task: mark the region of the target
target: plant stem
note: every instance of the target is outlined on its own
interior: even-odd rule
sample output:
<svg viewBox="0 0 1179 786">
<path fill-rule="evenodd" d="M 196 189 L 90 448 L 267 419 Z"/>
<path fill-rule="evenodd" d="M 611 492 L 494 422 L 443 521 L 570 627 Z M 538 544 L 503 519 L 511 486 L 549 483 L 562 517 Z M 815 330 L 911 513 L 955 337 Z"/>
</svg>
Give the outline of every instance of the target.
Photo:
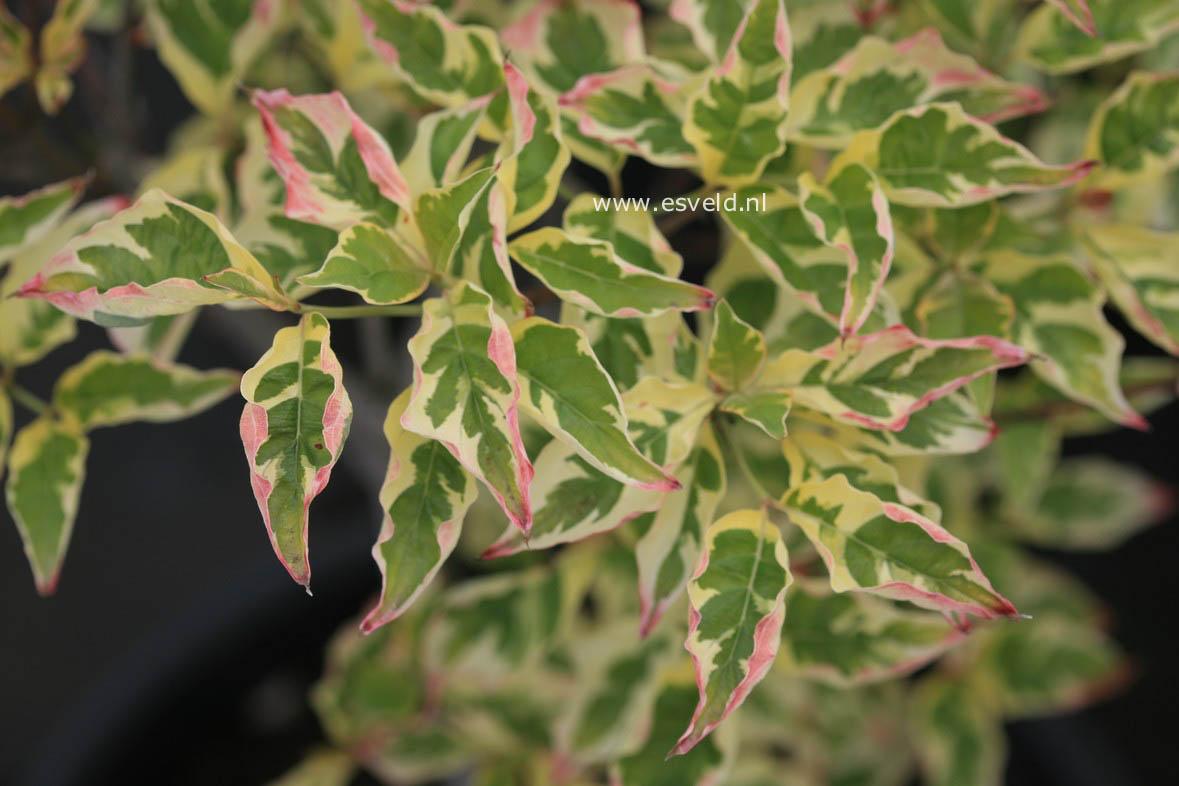
<svg viewBox="0 0 1179 786">
<path fill-rule="evenodd" d="M 324 306 L 304 305 L 300 313 L 316 312 L 330 319 L 344 319 L 379 316 L 414 316 L 422 314 L 422 308 L 420 304 L 404 304 L 400 305 L 370 305 L 348 306 Z"/>
<path fill-rule="evenodd" d="M 50 409 L 50 405 L 35 394 L 12 381 L 6 385 L 9 394 L 13 400 L 30 410 L 39 415 L 45 413 Z"/>
<path fill-rule="evenodd" d="M 738 448 L 728 432 L 722 418 L 715 418 L 714 423 L 720 440 L 728 450 L 729 454 L 733 456 L 738 467 L 750 487 L 759 498 L 763 507 L 780 507 L 778 500 L 774 495 L 770 494 L 757 478 L 748 463 L 743 451 Z"/>
</svg>

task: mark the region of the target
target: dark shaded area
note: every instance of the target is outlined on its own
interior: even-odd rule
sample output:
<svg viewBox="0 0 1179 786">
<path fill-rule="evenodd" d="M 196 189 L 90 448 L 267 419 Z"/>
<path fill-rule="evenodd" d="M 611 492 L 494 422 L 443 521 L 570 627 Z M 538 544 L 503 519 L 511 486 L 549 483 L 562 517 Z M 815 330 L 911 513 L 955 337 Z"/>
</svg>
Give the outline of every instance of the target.
<svg viewBox="0 0 1179 786">
<path fill-rule="evenodd" d="M 5 512 L 0 521 L 0 782 L 44 786 L 259 784 L 287 769 L 321 733 L 305 697 L 320 672 L 323 644 L 379 588 L 379 577 L 368 553 L 380 520 L 375 498 L 364 480 L 372 471 L 347 451 L 313 510 L 313 599 L 304 595 L 275 560 L 250 493 L 236 428 L 241 402 L 232 399 L 194 419 L 175 424 L 129 426 L 95 432 L 79 516 L 60 588 L 52 600 L 36 597 L 17 534 Z M 1164 734 L 1179 698 L 1179 682 L 1173 678 L 1175 638 L 1170 625 L 1179 588 L 1179 530 L 1174 520 L 1147 531 L 1112 553 L 1052 556 L 1082 577 L 1110 606 L 1115 635 L 1134 659 L 1139 675 L 1119 697 L 1073 716 L 1013 724 L 1008 784 L 1069 786 L 1170 783 L 1179 769 L 1179 751 Z M 90 198 L 134 187 L 133 161 L 163 149 L 169 134 L 191 110 L 151 52 L 132 46 L 133 30 L 94 38 L 75 96 L 57 119 L 44 117 L 27 85 L 0 100 L 0 190 L 15 193 L 94 168 Z M 1069 453 L 1100 452 L 1142 467 L 1163 481 L 1179 482 L 1173 439 L 1179 431 L 1179 406 L 1153 416 L 1154 431 L 1145 435 L 1125 431 L 1068 443 Z M 672 240 L 686 260 L 686 277 L 699 280 L 716 255 L 715 218 L 704 216 L 683 223 Z M 254 361 L 202 319 L 181 360 L 199 367 L 247 366 Z M 699 181 L 631 159 L 625 172 L 627 195 L 659 197 L 689 192 Z M 101 331 L 84 326 L 82 339 L 21 376 L 22 383 L 44 395 L 60 371 L 106 341 Z M 335 339 L 350 370 L 360 368 L 356 326 L 341 327 Z M 600 177 L 584 166 L 576 171 L 593 187 L 604 188 Z M 1128 354 L 1154 352 L 1145 342 L 1132 338 Z M 392 347 L 402 358 L 403 336 Z"/>
</svg>

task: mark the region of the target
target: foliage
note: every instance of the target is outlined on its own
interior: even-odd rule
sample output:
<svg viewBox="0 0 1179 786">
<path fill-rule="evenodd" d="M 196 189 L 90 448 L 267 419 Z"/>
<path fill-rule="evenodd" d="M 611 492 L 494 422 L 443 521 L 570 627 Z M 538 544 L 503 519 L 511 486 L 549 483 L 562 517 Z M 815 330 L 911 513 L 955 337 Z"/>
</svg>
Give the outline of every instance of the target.
<svg viewBox="0 0 1179 786">
<path fill-rule="evenodd" d="M 39 592 L 54 592 L 74 523 L 92 428 L 187 417 L 241 390 L 241 436 L 260 512 L 276 554 L 298 584 L 310 587 L 309 508 L 345 447 L 353 410 L 331 342 L 331 321 L 356 316 L 421 317 L 406 350 L 413 385 L 393 395 L 383 430 L 391 450 L 374 555 L 385 584 L 359 629 L 340 633 L 313 699 L 334 749 L 314 751 L 282 784 L 345 784 L 358 766 L 389 782 L 413 783 L 473 770 L 475 784 L 904 784 L 919 767 L 927 784 L 997 784 L 1003 770 L 1002 720 L 1075 708 L 1117 686 L 1127 667 L 1085 588 L 1020 547 L 1109 548 L 1168 512 L 1170 493 L 1136 471 L 1092 456 L 1059 460 L 1063 438 L 1122 425 L 1137 428 L 1175 392 L 1177 364 L 1165 358 L 1127 358 L 1107 306 L 1165 352 L 1179 355 L 1179 82 L 1174 74 L 1179 8 L 1166 0 L 816 2 L 811 0 L 676 1 L 644 13 L 630 0 L 420 3 L 398 0 L 186 3 L 150 0 L 145 28 L 184 93 L 219 133 L 183 136 L 133 201 L 116 196 L 83 204 L 84 176 L 0 202 L 0 470 Z M 691 173 L 718 207 L 719 258 L 702 282 L 685 280 L 667 215 L 598 200 L 582 183 L 599 180 L 617 197 L 628 157 Z M 29 78 L 48 112 L 68 100 L 88 21 L 104 3 L 60 0 L 33 56 L 31 29 L 0 7 L 0 93 Z M 174 362 L 198 308 L 265 308 L 291 316 L 250 371 L 198 370 Z M 106 327 L 120 352 L 97 351 L 64 373 L 47 402 L 18 385 L 16 373 L 74 337 L 76 319 Z M 476 577 L 454 581 L 455 551 L 485 557 Z M 498 539 L 473 526 L 460 543 L 465 519 L 503 522 Z M 1049 95 L 1071 96 L 1091 112 L 1049 107 Z M 302 69 L 267 68 L 279 54 L 306 61 Z M 321 305 L 330 289 L 355 305 Z M 413 139 L 386 131 L 408 121 Z"/>
</svg>

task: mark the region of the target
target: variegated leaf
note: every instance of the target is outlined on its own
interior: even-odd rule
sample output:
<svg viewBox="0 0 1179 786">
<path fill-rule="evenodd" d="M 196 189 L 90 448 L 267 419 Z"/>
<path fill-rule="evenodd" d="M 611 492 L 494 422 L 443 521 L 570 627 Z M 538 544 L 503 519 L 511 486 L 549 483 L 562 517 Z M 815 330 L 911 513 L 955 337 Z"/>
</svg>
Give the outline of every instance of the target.
<svg viewBox="0 0 1179 786">
<path fill-rule="evenodd" d="M 641 60 L 645 56 L 639 6 L 631 0 L 539 0 L 518 20 L 501 31 L 501 40 L 537 87 L 553 95 L 559 95 L 571 89 L 582 76 L 611 71 L 621 66 Z"/>
<path fill-rule="evenodd" d="M 268 137 L 270 160 L 286 185 L 286 217 L 341 229 L 358 221 L 371 221 L 413 236 L 412 217 L 409 187 L 397 166 L 387 141 L 354 112 L 342 94 L 334 93 L 293 96 L 284 89 L 271 91 L 254 91 L 252 101 L 259 112 Z"/>
<path fill-rule="evenodd" d="M 419 94 L 430 101 L 445 106 L 457 106 L 490 93 L 503 85 L 501 65 L 504 60 L 492 29 L 475 25 L 460 25 L 450 20 L 442 9 L 405 0 L 357 0 L 362 25 L 373 51 Z"/>
<path fill-rule="evenodd" d="M 756 389 L 751 391 L 732 393 L 719 403 L 718 409 L 733 414 L 756 426 L 771 438 L 780 440 L 786 436 L 787 430 L 786 422 L 792 403 L 790 392 L 784 389 Z"/>
<path fill-rule="evenodd" d="M 739 37 L 743 22 L 757 0 L 675 0 L 669 9 L 670 16 L 688 28 L 698 48 L 715 64 L 724 60 L 734 40 Z"/>
<path fill-rule="evenodd" d="M 737 187 L 758 180 L 768 162 L 782 153 L 785 148 L 791 60 L 790 32 L 782 0 L 758 0 L 741 22 L 722 62 L 709 73 L 704 83 L 688 101 L 683 135 L 696 150 L 702 178 L 708 183 Z"/>
<path fill-rule="evenodd" d="M 216 116 L 229 109 L 242 78 L 253 61 L 283 24 L 284 9 L 277 3 L 266 0 L 229 0 L 217 3 L 195 2 L 188 0 L 154 0 L 148 4 L 147 22 L 161 59 L 178 81 L 185 94 L 200 111 Z"/>
<path fill-rule="evenodd" d="M 531 311 L 531 307 L 516 286 L 506 248 L 507 223 L 512 194 L 501 186 L 492 167 L 477 171 L 455 184 L 426 192 L 418 196 L 415 208 L 417 219 L 433 269 L 476 284 L 489 294 L 498 307 L 510 314 L 521 314 Z"/>
<path fill-rule="evenodd" d="M 1048 478 L 1042 493 L 1034 503 L 1023 509 L 1013 509 L 1008 515 L 1008 529 L 1020 539 L 1049 548 L 1089 551 L 1111 549 L 1147 526 L 1165 519 L 1176 509 L 1176 495 L 1172 489 L 1134 469 L 1096 457 L 1068 459 Z"/>
<path fill-rule="evenodd" d="M 84 430 L 138 421 L 165 422 L 186 418 L 212 406 L 230 395 L 240 384 L 239 372 L 227 370 L 200 371 L 187 366 L 159 363 L 144 357 L 131 357 L 103 350 L 91 353 L 81 362 L 67 369 L 55 383 L 52 403 L 57 411 L 66 412 Z"/>
<path fill-rule="evenodd" d="M 485 115 L 491 96 L 485 96 L 462 105 L 430 113 L 418 121 L 415 140 L 400 167 L 411 193 L 417 194 L 429 189 L 444 187 L 458 180 L 460 171 L 467 161 L 479 126 Z"/>
<path fill-rule="evenodd" d="M 554 202 L 561 177 L 570 161 L 570 152 L 563 140 L 557 107 L 552 97 L 531 89 L 518 70 L 508 62 L 503 67 L 511 120 L 510 133 L 500 149 L 500 166 L 497 175 L 505 190 L 511 194 L 511 208 L 507 228 L 509 233 L 521 229 L 540 217 Z"/>
<path fill-rule="evenodd" d="M 689 675 L 674 674 L 662 684 L 657 695 L 646 739 L 636 751 L 619 759 L 611 769 L 611 783 L 617 786 L 705 786 L 721 782 L 735 759 L 739 735 L 736 729 L 723 726 L 684 754 L 669 758 L 666 751 L 676 742 L 682 727 L 683 718 L 690 716 L 697 701 L 697 690 Z"/>
<path fill-rule="evenodd" d="M 991 124 L 1043 110 L 1048 105 L 1047 97 L 1034 87 L 1012 83 L 981 68 L 973 59 L 947 48 L 935 28 L 927 28 L 897 43 L 867 35 L 836 62 L 797 81 L 791 92 L 791 112 L 788 123 L 788 139 L 824 148 L 838 149 L 848 144 L 856 132 L 872 129 L 886 122 L 895 112 L 937 101 L 958 101 L 967 113 Z"/>
<path fill-rule="evenodd" d="M 791 2 L 788 12 L 794 41 L 793 54 L 793 80 L 795 84 L 808 74 L 831 65 L 854 46 L 868 32 L 857 17 L 857 7 L 853 4 L 817 2 L 800 5 Z"/>
<path fill-rule="evenodd" d="M 684 487 L 666 496 L 652 516 L 650 525 L 636 543 L 634 549 L 637 566 L 640 609 L 640 636 L 647 636 L 656 626 L 669 606 L 678 598 L 685 588 L 698 558 L 705 531 L 711 525 L 717 507 L 728 488 L 725 462 L 711 425 L 706 423 L 701 425 L 693 452 L 678 470 Z"/>
<path fill-rule="evenodd" d="M 1128 404 L 1118 384 L 1118 373 L 1124 340 L 1103 317 L 1104 293 L 1065 255 L 1041 256 L 1003 249 L 989 253 L 980 272 L 1015 303 L 1015 318 L 1012 328 L 1012 340 L 1033 355 L 1029 364 L 1036 373 L 1070 397 L 1095 407 L 1112 419 L 1129 427 L 1144 428 L 1146 423 Z"/>
<path fill-rule="evenodd" d="M 25 552 L 32 570 L 38 592 L 45 597 L 54 593 L 72 530 L 84 475 L 89 443 L 77 424 L 67 418 L 59 419 L 44 414 L 22 428 L 16 435 L 9 453 L 6 492 L 7 505 L 23 541 Z"/>
<path fill-rule="evenodd" d="M 694 660 L 700 696 L 689 726 L 670 753 L 681 754 L 688 752 L 739 706 L 770 669 L 779 645 L 784 614 L 784 597 L 791 580 L 787 551 L 776 525 L 771 522 L 765 510 L 743 510 L 726 515 L 707 528 L 701 556 L 687 589 L 691 608 L 686 646 Z"/>
<path fill-rule="evenodd" d="M 5 6 L 0 6 L 0 97 L 34 73 L 35 66 L 32 54 L 32 37 L 28 29 Z"/>
<path fill-rule="evenodd" d="M 864 591 L 939 611 L 968 613 L 985 618 L 1016 616 L 1015 608 L 992 588 L 970 554 L 966 544 L 929 519 L 902 505 L 884 502 L 871 493 L 854 488 L 843 475 L 835 475 L 824 481 L 805 483 L 790 490 L 783 501 L 792 521 L 799 526 L 818 550 L 828 568 L 832 588 L 837 592 Z"/>
<path fill-rule="evenodd" d="M 639 268 L 618 258 L 610 245 L 594 240 L 579 240 L 554 227 L 545 227 L 516 238 L 509 244 L 509 252 L 516 261 L 562 298 L 596 314 L 611 317 L 653 316 L 668 311 L 693 311 L 711 309 L 715 296 L 707 289 Z"/>
<path fill-rule="evenodd" d="M 304 315 L 297 326 L 282 328 L 276 333 L 271 347 L 242 378 L 240 391 L 247 402 L 241 416 L 240 430 L 255 497 L 277 556 L 295 581 L 309 590 L 308 534 L 310 502 L 323 490 L 338 459 L 351 424 L 352 404 L 342 383 L 342 370 L 330 344 L 330 327 L 326 318 L 316 312 Z"/>
<path fill-rule="evenodd" d="M 561 96 L 560 105 L 574 112 L 578 118 L 578 129 L 584 136 L 602 141 L 620 150 L 640 156 L 659 166 L 672 167 L 687 167 L 696 163 L 696 152 L 683 133 L 686 99 L 680 84 L 662 73 L 648 62 L 624 66 L 607 73 L 587 75 L 579 80 L 574 87 Z"/>
<path fill-rule="evenodd" d="M 627 433 L 627 421 L 616 387 L 595 356 L 584 334 L 575 327 L 554 324 L 540 317 L 530 317 L 511 326 L 523 409 L 550 432 L 576 450 L 578 454 L 607 475 L 624 483 L 652 490 L 673 490 L 679 487 L 678 482 L 640 454 Z"/>
<path fill-rule="evenodd" d="M 708 350 L 708 374 L 712 381 L 724 390 L 737 391 L 756 381 L 761 372 L 766 356 L 766 344 L 761 332 L 739 318 L 727 302 L 721 301 L 715 311 L 715 324 Z"/>
<path fill-rule="evenodd" d="M 1091 259 L 1100 278 L 1115 303 L 1134 327 L 1154 343 L 1173 355 L 1179 355 L 1179 233 L 1162 233 L 1126 225 L 1096 225 L 1088 228 L 1086 234 Z"/>
<path fill-rule="evenodd" d="M 250 288 L 251 295 L 272 308 L 284 308 L 290 301 L 275 287 L 268 273 L 212 214 L 175 199 L 156 189 L 143 195 L 132 206 L 95 225 L 91 231 L 72 240 L 42 267 L 39 273 L 18 289 L 19 296 L 45 299 L 69 314 L 108 326 L 135 326 L 154 316 L 183 313 L 199 305 L 221 303 L 235 298 L 229 290 L 206 282 L 208 277 L 220 274 L 231 275 Z"/>
<path fill-rule="evenodd" d="M 565 209 L 563 227 L 569 236 L 581 240 L 596 240 L 610 244 L 617 258 L 635 267 L 677 278 L 683 269 L 683 260 L 658 230 L 650 211 L 618 209 L 613 203 L 585 192 L 576 196 Z"/>
<path fill-rule="evenodd" d="M 71 317 L 48 303 L 42 301 L 13 298 L 0 299 L 0 366 L 15 367 L 34 364 L 55 348 L 72 340 L 76 334 L 75 322 Z"/>
<path fill-rule="evenodd" d="M 80 198 L 88 182 L 88 177 L 79 177 L 49 185 L 20 196 L 0 196 L 0 264 L 8 261 L 35 243 L 53 229 Z"/>
<path fill-rule="evenodd" d="M 1118 189 L 1151 180 L 1179 167 L 1179 74 L 1135 72 L 1101 104 L 1092 119 L 1086 144 L 1085 155 L 1100 162 L 1100 167 L 1085 185 L 1093 188 Z"/>
<path fill-rule="evenodd" d="M 799 180 L 799 199 L 802 212 L 821 240 L 846 256 L 847 272 L 843 304 L 839 314 L 839 328 L 841 335 L 846 336 L 856 333 L 872 313 L 881 287 L 889 272 L 894 252 L 895 236 L 888 203 L 880 184 L 871 171 L 857 164 L 851 164 L 841 169 L 822 186 L 805 172 Z"/>
<path fill-rule="evenodd" d="M 383 305 L 403 303 L 412 300 L 425 291 L 430 282 L 429 272 L 420 265 L 420 258 L 402 237 L 376 224 L 361 221 L 341 232 L 336 246 L 329 254 L 318 271 L 299 277 L 299 283 L 316 289 L 327 288 L 342 289 L 358 293 L 368 303 Z"/>
<path fill-rule="evenodd" d="M 366 89 L 398 83 L 398 79 L 370 48 L 366 40 L 357 4 L 353 2 L 337 2 L 333 0 L 301 0 L 293 9 L 295 23 L 302 35 L 300 41 L 306 41 L 333 76 L 336 84 L 347 93 L 359 92 Z"/>
<path fill-rule="evenodd" d="M 935 676 L 922 680 L 915 689 L 909 707 L 909 725 L 923 777 L 922 782 L 931 786 L 998 786 L 1002 785 L 1006 752 L 1005 738 L 994 698 L 985 695 L 968 681 L 944 676 Z"/>
<path fill-rule="evenodd" d="M 788 470 L 788 477 L 784 479 L 791 489 L 810 482 L 820 482 L 835 475 L 843 475 L 854 489 L 871 493 L 882 502 L 904 505 L 925 517 L 936 520 L 941 518 L 941 510 L 936 504 L 924 499 L 903 485 L 894 466 L 872 454 L 848 447 L 846 443 L 814 431 L 804 429 L 797 430 L 782 442 L 782 450 Z"/>
<path fill-rule="evenodd" d="M 361 630 L 369 633 L 400 616 L 419 596 L 432 580 L 457 543 L 465 514 L 477 497 L 477 484 L 440 441 L 419 436 L 403 428 L 401 418 L 407 407 L 412 391 L 407 388 L 390 406 L 384 424 L 384 433 L 390 448 L 390 461 L 380 497 L 384 518 L 380 535 L 372 550 L 373 557 L 382 571 L 383 583 L 380 599 L 361 624 Z"/>
<path fill-rule="evenodd" d="M 798 674 L 842 686 L 895 678 L 912 672 L 938 657 L 964 638 L 963 633 L 940 616 L 903 609 L 886 601 L 861 593 L 834 594 L 816 584 L 803 586 L 796 584 L 787 595 L 785 620 L 776 667 L 787 673 Z"/>
<path fill-rule="evenodd" d="M 650 721 L 650 713 L 656 697 L 660 667 L 678 653 L 678 643 L 670 633 L 664 632 L 640 641 L 635 639 L 628 620 L 617 620 L 614 625 L 604 626 L 587 636 L 578 637 L 572 652 L 574 673 L 578 674 L 578 684 L 557 728 L 558 749 L 580 763 L 616 761 L 620 755 L 634 750 L 636 740 Z"/>
<path fill-rule="evenodd" d="M 484 558 L 511 555 L 525 548 L 540 549 L 583 539 L 615 528 L 639 515 L 656 509 L 664 498 L 664 493 L 621 483 L 598 470 L 562 440 L 553 440 L 542 449 L 536 460 L 537 479 L 531 492 L 536 502 L 532 531 L 527 541 L 512 526 L 482 554 Z M 708 387 L 698 384 L 669 384 L 655 377 L 646 377 L 622 396 L 623 410 L 628 420 L 628 434 L 635 447 L 649 460 L 666 471 L 672 471 L 687 458 L 696 442 L 697 431 L 712 409 L 715 399 Z"/>
<path fill-rule="evenodd" d="M 202 145 L 170 155 L 140 182 L 139 194 L 157 188 L 189 204 L 214 214 L 224 223 L 228 223 L 232 207 L 230 191 L 225 175 L 225 152 L 218 145 Z"/>
<path fill-rule="evenodd" d="M 1094 167 L 1094 161 L 1082 161 L 1063 166 L 1046 165 L 1021 145 L 1000 135 L 992 126 L 971 117 L 956 103 L 935 103 L 898 112 L 880 127 L 855 134 L 844 151 L 832 163 L 828 177 L 834 179 L 843 168 L 855 163 L 863 164 L 877 175 L 890 201 L 903 205 L 937 207 L 958 207 L 986 201 L 1012 193 L 1028 193 L 1064 187 L 1080 180 Z"/>
<path fill-rule="evenodd" d="M 954 269 L 940 277 L 937 282 L 923 293 L 913 309 L 921 334 L 936 339 L 947 339 L 983 335 L 1005 338 L 1010 336 L 1015 314 L 1015 305 L 1010 297 L 1002 293 L 992 284 L 984 279 Z"/>
<path fill-rule="evenodd" d="M 787 289 L 822 320 L 837 324 L 844 305 L 844 290 L 848 275 L 847 258 L 842 251 L 828 246 L 816 236 L 795 196 L 784 189 L 776 188 L 749 187 L 736 192 L 738 207 L 746 208 L 750 199 L 759 205 L 753 209 L 722 210 L 721 215 L 775 284 Z"/>
<path fill-rule="evenodd" d="M 414 363 L 413 395 L 401 422 L 406 429 L 442 441 L 466 469 L 485 483 L 514 525 L 526 536 L 532 527 L 532 509 L 528 489 L 534 473 L 521 441 L 518 419 L 519 384 L 517 378 L 515 350 L 508 327 L 492 308 L 492 298 L 473 284 L 465 283 L 451 289 L 446 296 L 425 301 L 421 330 L 407 344 Z"/>
<path fill-rule="evenodd" d="M 767 364 L 761 384 L 789 389 L 795 402 L 851 424 L 895 431 L 904 430 L 910 415 L 988 371 L 1021 364 L 1027 360 L 1027 353 L 1010 343 L 988 336 L 946 340 L 921 339 L 899 324 L 893 328 L 831 344 L 816 351 L 788 350 Z"/>
<path fill-rule="evenodd" d="M 1016 43 L 1016 50 L 1024 60 L 1039 69 L 1054 74 L 1072 73 L 1104 63 L 1121 59 L 1149 49 L 1179 27 L 1179 8 L 1167 0 L 1086 0 L 1092 15 L 1092 27 L 1097 35 L 1077 26 L 1071 19 L 1049 4 L 1036 8 L 1022 23 Z"/>
</svg>

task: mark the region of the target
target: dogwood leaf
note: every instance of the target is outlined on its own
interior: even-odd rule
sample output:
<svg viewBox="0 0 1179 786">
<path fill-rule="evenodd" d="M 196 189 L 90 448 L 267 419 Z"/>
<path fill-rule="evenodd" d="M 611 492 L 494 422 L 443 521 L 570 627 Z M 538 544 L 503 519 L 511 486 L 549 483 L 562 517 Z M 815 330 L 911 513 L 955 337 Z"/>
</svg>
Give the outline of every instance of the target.
<svg viewBox="0 0 1179 786">
<path fill-rule="evenodd" d="M 429 272 L 420 266 L 420 260 L 401 237 L 376 224 L 361 221 L 340 233 L 337 244 L 328 255 L 319 271 L 298 278 L 301 284 L 314 288 L 335 288 L 356 292 L 368 303 L 382 305 L 403 303 L 414 299 L 424 291 L 430 282 Z"/>
<path fill-rule="evenodd" d="M 207 283 L 206 278 L 220 273 L 233 274 L 241 285 L 249 284 L 251 295 L 272 308 L 284 308 L 289 299 L 275 288 L 268 274 L 255 257 L 236 241 L 215 216 L 153 189 L 142 196 L 134 205 L 95 225 L 91 231 L 72 240 L 41 268 L 40 272 L 18 290 L 19 296 L 40 298 L 75 316 L 109 326 L 141 325 L 151 316 L 183 313 L 197 306 L 225 302 L 235 297 L 229 290 Z"/>
<path fill-rule="evenodd" d="M 361 629 L 368 633 L 397 618 L 417 599 L 432 580 L 457 543 L 465 514 L 477 497 L 477 484 L 440 441 L 420 436 L 403 428 L 401 418 L 407 407 L 412 391 L 407 388 L 390 406 L 384 425 L 384 433 L 390 448 L 390 460 L 380 499 L 384 516 L 381 533 L 371 552 L 383 576 L 382 592 L 377 604 L 361 622 Z"/>
<path fill-rule="evenodd" d="M 758 0 L 741 21 L 722 63 L 710 71 L 702 86 L 688 100 L 683 136 L 696 150 L 703 179 L 709 183 L 739 186 L 758 180 L 768 161 L 783 153 L 785 143 L 791 60 L 790 33 L 782 0 Z"/>
<path fill-rule="evenodd" d="M 512 194 L 508 231 L 513 232 L 530 224 L 544 213 L 555 200 L 560 179 L 570 160 L 570 151 L 563 141 L 557 107 L 552 97 L 530 89 L 520 72 L 509 62 L 503 65 L 511 120 L 511 131 L 501 148 L 501 159 L 498 177 L 506 190 Z"/>
<path fill-rule="evenodd" d="M 967 681 L 946 676 L 935 676 L 921 680 L 915 689 L 909 707 L 909 725 L 923 776 L 923 782 L 936 786 L 998 786 L 1002 783 L 1006 749 L 1005 739 L 994 698 L 978 695 L 982 692 Z"/>
<path fill-rule="evenodd" d="M 740 390 L 757 379 L 760 374 L 766 358 L 766 347 L 764 338 L 759 331 L 737 317 L 728 303 L 722 300 L 715 310 L 715 324 L 708 350 L 708 373 L 713 382 L 725 390 Z"/>
<path fill-rule="evenodd" d="M 1000 135 L 992 126 L 971 117 L 956 103 L 934 103 L 898 112 L 878 128 L 857 133 L 832 163 L 828 178 L 836 178 L 842 169 L 855 163 L 863 164 L 877 175 L 889 200 L 902 205 L 938 207 L 960 207 L 1015 193 L 1028 193 L 1064 187 L 1082 179 L 1095 166 L 1091 160 L 1063 166 L 1046 165 L 1021 145 Z"/>
<path fill-rule="evenodd" d="M 693 657 L 700 697 L 688 727 L 672 750 L 672 754 L 685 754 L 739 706 L 772 666 L 780 641 L 784 612 L 784 596 L 791 581 L 787 552 L 780 533 L 764 511 L 743 510 L 726 515 L 707 528 L 701 556 L 687 589 L 691 608 L 686 648 Z"/>
<path fill-rule="evenodd" d="M 1179 257 L 1179 233 L 1162 233 L 1125 225 L 1101 225 L 1090 227 L 1086 233 L 1091 260 L 1110 296 L 1133 326 L 1154 343 L 1173 355 L 1179 355 L 1179 280 L 1175 273 Z"/>
<path fill-rule="evenodd" d="M 638 268 L 618 258 L 610 245 L 595 240 L 579 240 L 554 227 L 545 227 L 516 238 L 509 244 L 509 252 L 517 262 L 565 300 L 602 316 L 628 317 L 651 316 L 672 310 L 683 311 L 707 310 L 713 306 L 714 296 L 708 289 Z"/>
<path fill-rule="evenodd" d="M 867 591 L 890 599 L 905 600 L 925 608 L 947 612 L 955 611 L 987 618 L 1017 615 L 1012 604 L 996 593 L 978 567 L 965 544 L 931 520 L 902 505 L 884 502 L 871 493 L 854 488 L 844 475 L 833 475 L 824 481 L 804 483 L 789 490 L 782 500 L 792 519 L 815 545 L 827 566 L 832 587 L 836 592 Z"/>
<path fill-rule="evenodd" d="M 467 161 L 480 123 L 485 115 L 491 96 L 484 96 L 462 105 L 432 112 L 419 120 L 413 144 L 400 166 L 411 193 L 417 194 L 429 189 L 444 187 L 459 179 L 460 171 Z"/>
<path fill-rule="evenodd" d="M 1086 144 L 1085 155 L 1099 161 L 1101 165 L 1089 182 L 1092 188 L 1118 189 L 1153 179 L 1179 167 L 1179 79 L 1179 75 L 1158 73 L 1135 72 L 1101 104 L 1092 120 Z"/>
<path fill-rule="evenodd" d="M 493 312 L 491 297 L 474 285 L 464 282 L 443 296 L 425 302 L 421 329 L 407 344 L 414 363 L 414 392 L 401 422 L 404 427 L 419 434 L 442 441 L 466 469 L 486 484 L 514 525 L 526 536 L 532 525 L 532 510 L 528 493 L 533 471 L 521 441 L 518 419 L 519 387 L 512 336 L 505 322 Z"/>
<path fill-rule="evenodd" d="M 54 386 L 53 404 L 58 411 L 70 413 L 72 419 L 84 430 L 138 421 L 164 422 L 186 418 L 216 404 L 232 393 L 239 386 L 240 374 L 227 370 L 200 371 L 186 366 L 158 363 L 143 357 L 130 357 L 100 349 L 91 353 L 81 362 L 67 369 Z"/>
<path fill-rule="evenodd" d="M 21 196 L 0 196 L 0 263 L 6 262 L 34 244 L 56 226 L 80 198 L 89 180 L 85 177 L 79 177 L 42 187 Z"/>
<path fill-rule="evenodd" d="M 255 497 L 277 556 L 296 582 L 309 589 L 308 535 L 310 502 L 322 491 L 341 452 L 351 424 L 352 406 L 342 382 L 342 370 L 330 344 L 330 327 L 326 318 L 316 312 L 304 315 L 297 326 L 282 328 L 276 333 L 271 347 L 243 377 L 240 390 L 247 402 L 242 413 L 240 429 Z"/>
<path fill-rule="evenodd" d="M 6 497 L 8 508 L 20 534 L 38 591 L 44 597 L 55 592 L 76 515 L 90 442 L 71 419 L 42 415 L 18 431 L 9 452 Z"/>
<path fill-rule="evenodd" d="M 1132 0 L 1128 3 L 1111 0 L 1086 0 L 1092 19 L 1089 29 L 1078 27 L 1072 17 L 1061 14 L 1056 2 L 1034 9 L 1021 24 L 1015 49 L 1024 60 L 1039 69 L 1054 74 L 1072 73 L 1103 63 L 1118 60 L 1149 49 L 1179 27 L 1179 10 L 1165 0 Z"/>
</svg>

